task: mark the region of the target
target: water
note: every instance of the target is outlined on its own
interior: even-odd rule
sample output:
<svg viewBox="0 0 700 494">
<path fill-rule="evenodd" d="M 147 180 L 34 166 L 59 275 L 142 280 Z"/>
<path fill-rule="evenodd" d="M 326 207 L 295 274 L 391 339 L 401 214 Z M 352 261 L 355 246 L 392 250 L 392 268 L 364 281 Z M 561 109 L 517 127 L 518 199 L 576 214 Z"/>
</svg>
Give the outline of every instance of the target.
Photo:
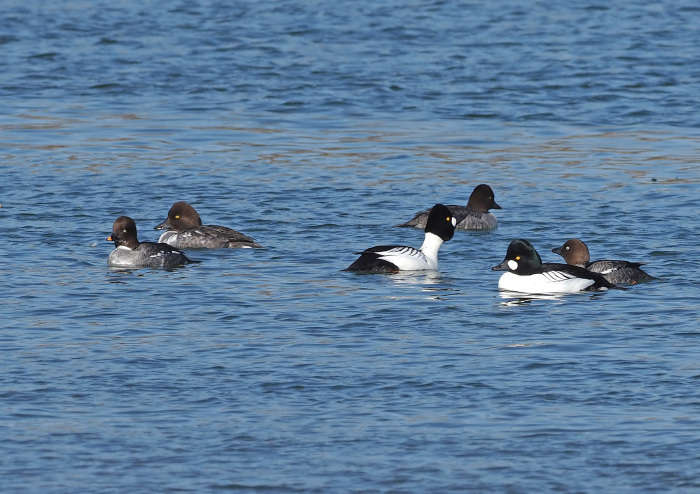
<svg viewBox="0 0 700 494">
<path fill-rule="evenodd" d="M 700 10 L 692 2 L 562 3 L 331 2 L 142 2 L 4 2 L 0 40 L 1 276 L 0 472 L 4 492 L 574 492 L 697 492 L 699 460 L 698 326 L 699 82 Z M 491 266 L 500 263 L 510 240 L 527 237 L 547 261 L 559 261 L 549 250 L 576 236 L 588 242 L 593 258 L 620 258 L 647 262 L 647 271 L 659 279 L 619 292 L 536 299 L 503 298 Z M 153 228 L 177 199 L 193 203 L 206 223 L 229 225 L 256 238 L 266 249 L 190 252 L 201 263 L 170 271 L 109 271 L 110 225 L 121 213 L 135 217 L 142 241 L 158 238 Z M 493 232 L 459 232 L 441 250 L 439 273 L 361 276 L 341 271 L 355 259 L 354 251 L 385 242 L 420 246 L 421 231 L 391 227 L 436 202 L 463 203 L 478 182 L 495 189 L 500 226 Z"/>
</svg>

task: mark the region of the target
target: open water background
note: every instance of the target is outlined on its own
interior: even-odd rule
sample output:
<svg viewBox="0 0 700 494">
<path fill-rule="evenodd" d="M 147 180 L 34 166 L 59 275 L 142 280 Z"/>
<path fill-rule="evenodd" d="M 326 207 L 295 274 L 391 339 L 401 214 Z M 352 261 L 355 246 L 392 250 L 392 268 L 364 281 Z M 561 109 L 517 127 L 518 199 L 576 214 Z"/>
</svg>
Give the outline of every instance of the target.
<svg viewBox="0 0 700 494">
<path fill-rule="evenodd" d="M 700 491 L 700 317 L 698 312 L 700 176 L 700 7 L 693 1 L 565 2 L 255 1 L 7 1 L 2 3 L 0 42 L 0 295 L 0 475 L 3 492 L 688 492 Z M 499 274 L 491 271 L 517 236 L 530 239 L 547 262 L 561 259 L 548 251 L 574 236 L 586 240 L 594 257 L 643 261 L 656 280 L 626 290 L 546 299 L 506 299 L 496 291 Z M 229 225 L 256 238 L 266 249 L 189 252 L 202 263 L 175 270 L 110 271 L 106 265 L 112 221 L 122 213 L 136 218 L 141 240 L 158 239 L 154 227 L 177 199 L 193 203 L 206 223 Z M 442 248 L 439 273 L 363 276 L 342 272 L 362 248 L 391 242 L 420 246 L 423 232 L 393 226 L 435 202 L 464 203 L 479 182 L 495 189 L 500 227 L 491 233 L 460 232 Z"/>
</svg>

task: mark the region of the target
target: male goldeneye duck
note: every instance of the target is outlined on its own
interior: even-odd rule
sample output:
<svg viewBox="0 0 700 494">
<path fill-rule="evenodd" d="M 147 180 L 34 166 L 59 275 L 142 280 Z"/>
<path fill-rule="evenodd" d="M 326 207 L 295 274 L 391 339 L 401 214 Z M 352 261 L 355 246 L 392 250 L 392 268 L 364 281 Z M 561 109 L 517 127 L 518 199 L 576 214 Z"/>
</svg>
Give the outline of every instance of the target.
<svg viewBox="0 0 700 494">
<path fill-rule="evenodd" d="M 196 211 L 190 204 L 181 201 L 173 204 L 168 213 L 167 219 L 153 228 L 157 230 L 168 230 L 161 235 L 159 242 L 165 243 L 178 248 L 261 248 L 262 246 L 249 237 L 233 229 L 216 225 L 203 225 L 200 217 Z"/>
<path fill-rule="evenodd" d="M 607 280 L 612 283 L 636 284 L 640 281 L 653 279 L 654 278 L 640 268 L 644 263 L 631 262 L 622 260 L 600 260 L 591 262 L 588 247 L 584 242 L 578 239 L 569 239 L 560 247 L 552 249 L 552 252 L 561 255 L 568 264 L 585 268 L 593 272 L 600 273 Z"/>
<path fill-rule="evenodd" d="M 598 274 L 577 266 L 559 263 L 547 263 L 543 264 L 539 255 L 529 241 L 522 239 L 516 239 L 510 243 L 505 258 L 502 263 L 491 269 L 497 271 L 508 271 L 500 277 L 498 287 L 502 290 L 534 294 L 559 293 L 573 293 L 581 291 L 594 291 L 617 287 Z"/>
<path fill-rule="evenodd" d="M 348 267 L 346 271 L 358 271 L 378 273 L 395 273 L 401 271 L 432 270 L 438 270 L 438 252 L 443 242 L 450 240 L 453 236 L 457 220 L 446 206 L 437 203 L 431 210 L 427 222 L 424 241 L 419 250 L 411 247 L 394 245 L 373 247 L 360 252 L 360 257 Z"/>
<path fill-rule="evenodd" d="M 108 264 L 113 267 L 138 268 L 142 267 L 159 268 L 171 268 L 183 265 L 190 262 L 196 262 L 189 259 L 183 252 L 164 243 L 146 242 L 139 242 L 137 238 L 137 229 L 133 219 L 126 216 L 121 216 L 114 221 L 112 233 L 106 240 L 114 242 L 116 248 L 109 254 Z"/>
<path fill-rule="evenodd" d="M 480 184 L 473 191 L 466 206 L 452 205 L 447 206 L 454 215 L 458 217 L 465 217 L 457 225 L 456 229 L 461 230 L 491 230 L 496 228 L 498 224 L 496 217 L 488 209 L 503 209 L 495 201 L 493 191 L 489 185 L 484 184 Z M 426 210 L 418 213 L 408 222 L 395 226 L 402 227 L 410 227 L 425 228 L 430 210 Z"/>
</svg>

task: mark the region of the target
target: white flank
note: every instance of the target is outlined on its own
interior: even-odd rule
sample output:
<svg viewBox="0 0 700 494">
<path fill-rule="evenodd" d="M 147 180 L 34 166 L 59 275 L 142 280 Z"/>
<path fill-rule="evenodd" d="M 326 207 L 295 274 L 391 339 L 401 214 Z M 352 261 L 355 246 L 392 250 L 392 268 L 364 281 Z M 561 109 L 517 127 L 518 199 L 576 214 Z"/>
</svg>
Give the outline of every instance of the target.
<svg viewBox="0 0 700 494">
<path fill-rule="evenodd" d="M 553 271 L 551 272 L 522 276 L 507 272 L 502 275 L 498 285 L 499 289 L 523 293 L 541 294 L 560 293 L 576 293 L 594 284 L 594 280 L 589 279 L 572 277 L 562 272 Z"/>
<path fill-rule="evenodd" d="M 424 242 L 420 250 L 410 247 L 398 247 L 381 253 L 380 258 L 392 263 L 402 271 L 425 270 L 438 270 L 438 260 L 437 256 L 439 249 L 443 242 L 439 236 L 431 233 L 426 233 Z"/>
<path fill-rule="evenodd" d="M 393 263 L 399 270 L 405 271 L 418 270 L 435 269 L 428 266 L 428 261 L 424 254 L 420 251 L 411 247 L 400 247 L 388 250 L 381 253 L 380 259 Z"/>
</svg>

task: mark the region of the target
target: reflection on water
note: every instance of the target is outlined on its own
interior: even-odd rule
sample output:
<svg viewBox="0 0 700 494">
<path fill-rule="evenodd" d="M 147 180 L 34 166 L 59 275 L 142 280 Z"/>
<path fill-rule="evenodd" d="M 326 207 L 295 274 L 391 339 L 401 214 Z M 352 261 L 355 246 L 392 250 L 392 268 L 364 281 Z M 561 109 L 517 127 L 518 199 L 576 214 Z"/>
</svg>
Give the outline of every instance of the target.
<svg viewBox="0 0 700 494">
<path fill-rule="evenodd" d="M 577 294 L 526 294 L 518 292 L 514 292 L 503 290 L 499 290 L 498 295 L 501 298 L 506 300 L 499 304 L 504 307 L 520 305 L 525 305 L 537 300 L 562 300 L 565 295 L 579 295 Z"/>
<path fill-rule="evenodd" d="M 400 272 L 387 275 L 391 281 L 397 284 L 422 285 L 434 285 L 442 282 L 442 274 L 438 271 L 427 270 L 425 271 L 400 271 Z M 431 289 L 424 289 L 427 291 Z"/>
<path fill-rule="evenodd" d="M 586 297 L 586 300 L 595 300 L 605 296 L 606 291 L 605 290 L 598 292 L 589 292 L 583 291 L 576 293 L 548 294 L 528 294 L 503 290 L 499 290 L 498 295 L 501 298 L 505 300 L 499 304 L 505 307 L 509 306 L 526 305 L 538 300 L 548 300 L 563 301 L 564 298 L 571 297 L 575 299 L 577 297 Z"/>
</svg>

